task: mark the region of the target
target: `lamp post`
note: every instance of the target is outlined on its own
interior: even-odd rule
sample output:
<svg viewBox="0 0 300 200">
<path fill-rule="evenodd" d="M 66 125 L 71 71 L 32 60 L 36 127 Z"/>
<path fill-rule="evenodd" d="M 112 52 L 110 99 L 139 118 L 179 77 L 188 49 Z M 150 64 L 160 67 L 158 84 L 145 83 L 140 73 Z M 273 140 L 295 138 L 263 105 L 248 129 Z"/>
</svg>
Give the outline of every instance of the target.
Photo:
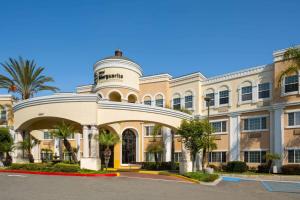
<svg viewBox="0 0 300 200">
<path fill-rule="evenodd" d="M 208 123 L 210 126 L 210 119 L 209 121 L 210 113 L 210 107 L 211 97 L 205 97 L 204 99 L 206 102 L 208 109 L 208 116 L 207 121 L 208 119 Z M 209 127 L 208 136 L 208 166 L 209 164 L 209 151 L 210 147 L 209 140 L 210 133 L 211 131 Z"/>
</svg>

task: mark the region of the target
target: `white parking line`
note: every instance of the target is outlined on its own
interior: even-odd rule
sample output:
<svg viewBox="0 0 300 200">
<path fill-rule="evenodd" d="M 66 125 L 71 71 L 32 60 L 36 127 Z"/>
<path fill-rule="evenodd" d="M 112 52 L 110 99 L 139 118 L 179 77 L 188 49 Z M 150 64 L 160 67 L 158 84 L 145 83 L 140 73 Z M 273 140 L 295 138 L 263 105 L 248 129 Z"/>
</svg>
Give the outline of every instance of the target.
<svg viewBox="0 0 300 200">
<path fill-rule="evenodd" d="M 6 176 L 13 177 L 26 177 L 28 176 L 20 175 L 11 174 Z"/>
</svg>

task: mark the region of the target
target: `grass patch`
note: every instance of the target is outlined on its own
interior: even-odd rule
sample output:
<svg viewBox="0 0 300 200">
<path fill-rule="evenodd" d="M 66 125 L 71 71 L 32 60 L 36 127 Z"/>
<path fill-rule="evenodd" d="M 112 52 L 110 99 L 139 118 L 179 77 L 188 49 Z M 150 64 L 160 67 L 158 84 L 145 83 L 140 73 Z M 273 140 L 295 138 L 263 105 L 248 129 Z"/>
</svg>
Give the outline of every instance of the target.
<svg viewBox="0 0 300 200">
<path fill-rule="evenodd" d="M 200 172 L 189 172 L 184 175 L 185 176 L 199 181 L 206 182 L 212 182 L 219 178 L 219 175 L 217 174 L 211 174 Z"/>
<path fill-rule="evenodd" d="M 98 170 L 98 171 L 86 169 L 82 169 L 78 171 L 80 172 L 78 173 L 85 174 L 104 174 L 113 173 L 109 171 Z"/>
</svg>

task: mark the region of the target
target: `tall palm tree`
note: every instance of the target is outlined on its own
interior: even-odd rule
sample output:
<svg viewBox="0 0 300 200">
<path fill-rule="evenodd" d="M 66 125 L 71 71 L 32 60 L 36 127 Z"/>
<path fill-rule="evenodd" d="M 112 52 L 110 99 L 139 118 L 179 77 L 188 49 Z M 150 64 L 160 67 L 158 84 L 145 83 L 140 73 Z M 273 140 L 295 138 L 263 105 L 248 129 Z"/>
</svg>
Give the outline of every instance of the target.
<svg viewBox="0 0 300 200">
<path fill-rule="evenodd" d="M 31 150 L 32 150 L 33 147 L 37 145 L 40 141 L 29 134 L 28 134 L 24 137 L 23 141 L 19 142 L 18 146 L 17 148 L 24 151 L 22 152 L 27 154 L 27 157 L 30 163 L 34 163 L 34 158 Z"/>
<path fill-rule="evenodd" d="M 287 75 L 293 72 L 299 73 L 298 72 L 298 71 L 300 68 L 300 48 L 294 47 L 295 48 L 290 48 L 285 52 L 283 57 L 285 61 L 286 60 L 292 60 L 294 61 L 292 65 L 290 65 L 287 69 L 282 72 L 281 73 L 278 82 L 279 85 L 281 85 L 282 79 Z"/>
<path fill-rule="evenodd" d="M 116 144 L 120 142 L 120 139 L 118 135 L 110 132 L 106 132 L 105 130 L 100 130 L 100 132 L 98 138 L 97 138 L 100 144 L 100 145 L 104 145 L 106 147 L 104 151 L 105 165 L 107 171 L 109 161 L 111 156 L 111 152 L 110 147 L 115 145 Z"/>
<path fill-rule="evenodd" d="M 0 88 L 8 89 L 8 92 L 14 92 L 18 94 L 23 100 L 33 97 L 33 95 L 41 91 L 46 91 L 44 90 L 53 91 L 58 91 L 57 87 L 50 86 L 46 84 L 46 83 L 55 81 L 51 77 L 43 75 L 44 67 L 38 67 L 34 60 L 29 60 L 25 59 L 25 60 L 21 57 L 19 57 L 19 60 L 11 58 L 6 62 L 1 64 L 4 69 L 8 75 L 6 76 L 0 74 Z"/>
<path fill-rule="evenodd" d="M 66 123 L 63 121 L 62 122 L 55 126 L 54 125 L 54 129 L 51 132 L 51 134 L 55 137 L 59 138 L 63 140 L 63 143 L 67 151 L 71 154 L 72 160 L 76 163 L 78 162 L 77 158 L 73 149 L 68 139 L 68 137 L 69 137 L 76 132 L 75 128 L 71 125 Z"/>
</svg>

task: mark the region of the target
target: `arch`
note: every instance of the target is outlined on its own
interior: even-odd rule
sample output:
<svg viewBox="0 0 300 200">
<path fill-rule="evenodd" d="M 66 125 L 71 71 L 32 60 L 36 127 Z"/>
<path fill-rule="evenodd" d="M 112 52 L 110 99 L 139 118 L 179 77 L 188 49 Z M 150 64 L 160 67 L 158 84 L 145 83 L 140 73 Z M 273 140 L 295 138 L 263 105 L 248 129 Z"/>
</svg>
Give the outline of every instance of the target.
<svg viewBox="0 0 300 200">
<path fill-rule="evenodd" d="M 109 101 L 120 102 L 122 101 L 122 97 L 121 93 L 120 93 L 117 91 L 111 91 L 108 96 Z"/>
<path fill-rule="evenodd" d="M 137 95 L 133 93 L 129 93 L 127 97 L 128 104 L 129 103 L 137 103 L 137 99 L 138 101 L 137 96 Z"/>
<path fill-rule="evenodd" d="M 128 164 L 137 162 L 138 160 L 139 155 L 138 154 L 139 150 L 138 139 L 139 138 L 138 135 L 137 130 L 129 127 L 126 127 L 122 132 L 122 145 L 121 152 L 120 156 L 121 156 L 122 165 L 126 165 Z"/>
<path fill-rule="evenodd" d="M 155 96 L 155 105 L 159 107 L 165 107 L 165 101 L 164 94 L 162 93 L 157 93 Z"/>
<path fill-rule="evenodd" d="M 142 99 L 142 103 L 146 105 L 152 105 L 152 99 L 153 99 L 151 95 L 149 94 L 145 94 Z"/>
</svg>

